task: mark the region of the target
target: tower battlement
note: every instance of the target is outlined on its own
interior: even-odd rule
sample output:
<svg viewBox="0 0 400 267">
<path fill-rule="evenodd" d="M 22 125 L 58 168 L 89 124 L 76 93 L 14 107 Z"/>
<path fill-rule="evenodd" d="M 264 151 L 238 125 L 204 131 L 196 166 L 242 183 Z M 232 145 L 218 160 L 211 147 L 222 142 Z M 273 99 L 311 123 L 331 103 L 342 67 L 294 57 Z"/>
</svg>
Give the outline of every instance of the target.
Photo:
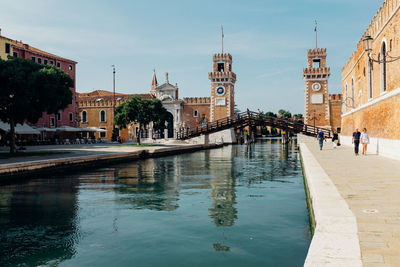
<svg viewBox="0 0 400 267">
<path fill-rule="evenodd" d="M 218 53 L 213 55 L 213 61 L 232 61 L 232 58 L 231 54 L 227 53 L 222 54 Z"/>
<path fill-rule="evenodd" d="M 326 57 L 327 53 L 327 52 L 326 48 L 317 48 L 315 49 L 311 49 L 307 50 L 307 56 L 310 57 Z"/>
<path fill-rule="evenodd" d="M 211 101 L 210 98 L 211 97 L 186 97 L 183 99 L 186 104 L 207 104 L 209 105 Z"/>
<path fill-rule="evenodd" d="M 332 101 L 341 101 L 342 99 L 342 94 L 330 94 L 329 96 L 329 100 Z"/>
</svg>

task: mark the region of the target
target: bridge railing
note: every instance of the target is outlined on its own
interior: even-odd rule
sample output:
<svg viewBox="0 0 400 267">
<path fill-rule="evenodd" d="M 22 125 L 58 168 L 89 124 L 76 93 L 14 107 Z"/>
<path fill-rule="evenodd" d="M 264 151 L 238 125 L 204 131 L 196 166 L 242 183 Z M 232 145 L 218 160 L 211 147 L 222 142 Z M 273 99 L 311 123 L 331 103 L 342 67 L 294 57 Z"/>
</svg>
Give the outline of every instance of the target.
<svg viewBox="0 0 400 267">
<path fill-rule="evenodd" d="M 209 122 L 196 127 L 184 128 L 179 129 L 176 133 L 177 139 L 185 139 L 202 135 L 203 134 L 211 133 L 234 127 L 236 128 L 250 126 L 268 126 L 296 133 L 302 133 L 307 135 L 316 136 L 319 131 L 323 131 L 329 139 L 331 136 L 331 131 L 325 128 L 308 125 L 295 121 L 269 116 L 255 112 L 247 111 L 236 114 L 233 116 L 224 118 L 213 122 Z"/>
</svg>

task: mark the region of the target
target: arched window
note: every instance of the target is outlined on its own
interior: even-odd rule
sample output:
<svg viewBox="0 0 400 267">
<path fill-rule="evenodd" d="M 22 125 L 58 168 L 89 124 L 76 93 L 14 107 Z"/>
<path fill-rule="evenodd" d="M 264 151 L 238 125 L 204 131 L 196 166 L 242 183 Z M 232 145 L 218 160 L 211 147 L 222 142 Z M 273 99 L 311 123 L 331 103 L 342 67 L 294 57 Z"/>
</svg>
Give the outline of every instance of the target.
<svg viewBox="0 0 400 267">
<path fill-rule="evenodd" d="M 347 113 L 347 107 L 348 103 L 347 105 L 348 93 L 348 87 L 346 83 L 345 88 L 345 95 L 344 99 L 345 103 L 345 110 Z"/>
<path fill-rule="evenodd" d="M 384 40 L 382 43 L 379 60 L 380 59 L 381 62 L 380 65 L 381 75 L 381 92 L 385 92 L 387 89 L 387 66 L 386 62 L 387 58 L 387 52 L 386 43 Z"/>
<path fill-rule="evenodd" d="M 106 120 L 106 112 L 103 110 L 101 110 L 100 113 L 100 122 L 105 122 Z"/>
<path fill-rule="evenodd" d="M 354 80 L 352 77 L 351 84 L 351 103 L 350 101 L 351 105 L 351 108 L 354 108 L 354 89 L 355 91 L 354 86 Z"/>
<path fill-rule="evenodd" d="M 82 111 L 82 122 L 85 123 L 87 122 L 87 112 L 86 111 Z"/>
<path fill-rule="evenodd" d="M 193 116 L 196 117 L 198 117 L 198 110 L 194 110 Z"/>
</svg>

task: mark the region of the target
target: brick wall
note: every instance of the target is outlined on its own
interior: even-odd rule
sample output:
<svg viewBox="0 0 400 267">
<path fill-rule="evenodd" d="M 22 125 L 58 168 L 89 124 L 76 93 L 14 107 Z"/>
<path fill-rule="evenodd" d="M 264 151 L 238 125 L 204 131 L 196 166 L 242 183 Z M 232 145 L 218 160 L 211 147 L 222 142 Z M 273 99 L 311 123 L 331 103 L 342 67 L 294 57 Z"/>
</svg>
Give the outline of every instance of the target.
<svg viewBox="0 0 400 267">
<path fill-rule="evenodd" d="M 386 0 L 376 14 L 368 28 L 357 44 L 356 50 L 342 69 L 342 88 L 343 98 L 346 104 L 343 106 L 342 131 L 343 135 L 351 135 L 355 127 L 361 128 L 366 127 L 369 132 L 371 137 L 379 137 L 393 139 L 400 139 L 398 132 L 400 118 L 399 107 L 400 99 L 397 93 L 400 83 L 400 61 L 387 63 L 387 75 L 386 91 L 384 91 L 382 64 L 374 62 L 372 70 L 372 90 L 370 90 L 369 69 L 368 55 L 364 50 L 362 39 L 368 34 L 374 39 L 372 46 L 372 54 L 374 59 L 378 59 L 380 53 L 384 42 L 389 56 L 396 57 L 400 55 L 400 39 L 397 31 L 400 25 L 400 2 L 393 0 Z"/>
</svg>

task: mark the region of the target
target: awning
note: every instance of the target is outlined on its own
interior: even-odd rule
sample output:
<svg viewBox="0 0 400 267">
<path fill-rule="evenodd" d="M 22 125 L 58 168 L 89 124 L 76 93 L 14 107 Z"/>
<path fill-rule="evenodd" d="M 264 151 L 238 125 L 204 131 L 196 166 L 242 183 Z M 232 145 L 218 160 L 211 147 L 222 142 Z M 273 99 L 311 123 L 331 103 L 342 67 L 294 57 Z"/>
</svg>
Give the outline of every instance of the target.
<svg viewBox="0 0 400 267">
<path fill-rule="evenodd" d="M 79 132 L 82 130 L 79 128 L 77 128 L 69 126 L 63 125 L 65 126 L 61 126 L 57 128 L 56 127 L 56 131 L 67 132 Z"/>
<path fill-rule="evenodd" d="M 105 129 L 103 129 L 95 127 L 90 127 L 89 128 L 93 130 L 91 131 L 98 132 L 107 132 L 107 130 Z"/>
<path fill-rule="evenodd" d="M 95 127 L 79 127 L 80 131 L 85 132 L 95 132 L 97 131 Z"/>
<path fill-rule="evenodd" d="M 41 132 L 56 132 L 56 129 L 54 128 L 40 127 L 36 128 L 35 129 Z"/>
<path fill-rule="evenodd" d="M 39 135 L 40 133 L 41 132 L 31 127 L 25 123 L 21 124 L 17 124 L 15 127 L 15 130 L 16 134 L 37 134 Z M 0 129 L 5 130 L 3 131 L 9 132 L 10 130 L 10 125 L 7 123 L 1 122 L 0 120 Z"/>
</svg>

